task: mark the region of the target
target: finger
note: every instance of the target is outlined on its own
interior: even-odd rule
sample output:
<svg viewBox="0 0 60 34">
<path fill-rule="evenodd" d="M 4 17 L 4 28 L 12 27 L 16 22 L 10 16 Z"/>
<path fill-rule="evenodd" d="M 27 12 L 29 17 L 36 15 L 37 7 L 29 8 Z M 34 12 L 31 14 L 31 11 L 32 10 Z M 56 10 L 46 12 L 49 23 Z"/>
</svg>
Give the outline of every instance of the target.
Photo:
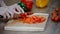
<svg viewBox="0 0 60 34">
<path fill-rule="evenodd" d="M 3 15 L 3 19 L 6 19 L 6 15 Z"/>
<path fill-rule="evenodd" d="M 10 16 L 10 18 L 13 18 L 14 12 L 12 10 L 8 10 L 8 12 Z"/>
<path fill-rule="evenodd" d="M 19 13 L 24 13 L 24 11 L 19 5 L 15 4 L 15 6 Z"/>
<path fill-rule="evenodd" d="M 20 9 L 17 8 L 17 4 L 14 4 L 13 7 L 13 9 L 12 9 L 15 14 L 20 14 L 20 12 L 21 14 Z"/>
<path fill-rule="evenodd" d="M 16 7 L 20 10 L 21 13 L 24 13 L 24 10 L 19 6 Z"/>
<path fill-rule="evenodd" d="M 8 20 L 10 17 L 10 16 L 8 12 L 6 14 Z"/>
<path fill-rule="evenodd" d="M 20 14 L 22 12 L 19 10 L 20 9 L 16 7 L 15 9 L 15 13 L 18 14 Z"/>
<path fill-rule="evenodd" d="M 10 18 L 13 18 L 14 13 L 13 15 L 13 13 L 9 11 Z"/>
</svg>

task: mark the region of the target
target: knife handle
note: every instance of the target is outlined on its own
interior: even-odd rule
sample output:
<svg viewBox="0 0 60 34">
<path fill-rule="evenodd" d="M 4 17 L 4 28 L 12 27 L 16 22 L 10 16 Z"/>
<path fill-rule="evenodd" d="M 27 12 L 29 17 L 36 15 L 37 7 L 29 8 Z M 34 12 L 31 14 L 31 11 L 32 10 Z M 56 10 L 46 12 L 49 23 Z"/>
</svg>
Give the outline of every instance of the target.
<svg viewBox="0 0 60 34">
<path fill-rule="evenodd" d="M 0 18 L 3 18 L 2 14 L 1 16 L 0 14 Z"/>
</svg>

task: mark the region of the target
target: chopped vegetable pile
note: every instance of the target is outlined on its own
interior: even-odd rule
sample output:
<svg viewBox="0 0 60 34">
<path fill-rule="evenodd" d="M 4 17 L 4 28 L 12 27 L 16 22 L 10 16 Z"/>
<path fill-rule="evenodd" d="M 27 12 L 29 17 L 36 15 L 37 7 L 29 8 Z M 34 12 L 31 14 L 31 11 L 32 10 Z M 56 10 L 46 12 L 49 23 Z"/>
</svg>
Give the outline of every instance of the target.
<svg viewBox="0 0 60 34">
<path fill-rule="evenodd" d="M 21 17 L 23 17 L 19 19 L 24 23 L 29 24 L 35 24 L 42 23 L 47 19 L 45 17 L 41 16 L 30 16 L 25 13 L 26 14 L 20 14 Z M 31 14 L 31 13 L 30 12 L 30 14 Z"/>
</svg>

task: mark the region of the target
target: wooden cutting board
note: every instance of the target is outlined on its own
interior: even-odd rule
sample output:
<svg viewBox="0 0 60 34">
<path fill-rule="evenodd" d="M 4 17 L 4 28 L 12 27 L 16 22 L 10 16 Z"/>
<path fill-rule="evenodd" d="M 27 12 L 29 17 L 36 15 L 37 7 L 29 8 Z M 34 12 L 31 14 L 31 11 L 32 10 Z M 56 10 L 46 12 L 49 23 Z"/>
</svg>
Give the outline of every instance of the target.
<svg viewBox="0 0 60 34">
<path fill-rule="evenodd" d="M 35 13 L 31 15 L 39 15 L 45 17 L 46 19 L 43 23 L 35 24 L 25 24 L 20 21 L 20 19 L 10 20 L 9 20 L 4 29 L 6 30 L 15 31 L 44 31 L 48 18 L 49 14 L 43 13 Z"/>
</svg>

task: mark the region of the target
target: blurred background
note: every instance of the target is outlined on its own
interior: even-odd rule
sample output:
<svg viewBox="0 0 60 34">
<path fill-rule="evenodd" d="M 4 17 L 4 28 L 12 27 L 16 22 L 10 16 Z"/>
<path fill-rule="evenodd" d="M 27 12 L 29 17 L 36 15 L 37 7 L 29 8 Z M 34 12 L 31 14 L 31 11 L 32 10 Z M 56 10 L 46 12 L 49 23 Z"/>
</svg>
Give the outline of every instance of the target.
<svg viewBox="0 0 60 34">
<path fill-rule="evenodd" d="M 53 23 L 50 21 L 50 18 L 47 24 L 47 29 L 44 32 L 11 32 L 11 31 L 4 31 L 3 29 L 4 29 L 4 26 L 5 25 L 4 22 L 0 22 L 1 24 L 0 24 L 0 34 L 2 34 L 2 32 L 3 32 L 3 34 L 20 34 L 21 33 L 21 34 L 60 34 L 60 23 L 57 25 L 55 23 Z M 46 8 L 47 11 L 46 11 L 47 13 L 50 13 L 52 11 L 53 8 L 52 7 L 60 7 L 60 0 L 50 0 L 50 2 L 48 8 Z M 19 0 L 4 0 L 5 3 L 6 3 L 7 6 L 13 5 L 11 5 L 16 3 L 19 2 Z M 45 9 L 43 9 L 45 13 Z M 39 12 L 40 10 L 38 11 Z M 34 10 L 35 11 L 35 9 Z M 35 1 L 35 0 L 34 0 Z M 34 7 L 35 8 L 35 7 Z M 4 32 L 3 31 L 4 31 Z"/>
<path fill-rule="evenodd" d="M 6 4 L 8 6 L 13 4 L 19 2 L 19 0 L 4 0 L 4 1 Z"/>
</svg>

